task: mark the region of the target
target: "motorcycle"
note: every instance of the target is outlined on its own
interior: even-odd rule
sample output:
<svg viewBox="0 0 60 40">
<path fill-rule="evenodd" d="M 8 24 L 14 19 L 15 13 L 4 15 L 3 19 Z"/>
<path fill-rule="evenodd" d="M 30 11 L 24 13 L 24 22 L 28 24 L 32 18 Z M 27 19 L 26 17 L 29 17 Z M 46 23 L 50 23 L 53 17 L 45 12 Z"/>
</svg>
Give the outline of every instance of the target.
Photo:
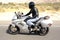
<svg viewBox="0 0 60 40">
<path fill-rule="evenodd" d="M 43 36 L 47 34 L 49 32 L 49 28 L 52 24 L 53 23 L 52 20 L 51 21 L 49 16 L 40 17 L 39 20 L 38 19 L 35 23 L 34 21 L 35 26 L 34 29 L 30 28 L 29 30 L 29 25 L 25 22 L 31 17 L 29 16 L 20 16 L 22 15 L 19 16 L 15 13 L 17 15 L 16 18 L 18 16 L 20 18 L 14 19 L 13 17 L 12 22 L 9 26 L 7 32 L 11 34 L 26 33 L 30 33 L 29 34 L 33 33 L 38 34 L 42 36 L 43 34 Z"/>
</svg>

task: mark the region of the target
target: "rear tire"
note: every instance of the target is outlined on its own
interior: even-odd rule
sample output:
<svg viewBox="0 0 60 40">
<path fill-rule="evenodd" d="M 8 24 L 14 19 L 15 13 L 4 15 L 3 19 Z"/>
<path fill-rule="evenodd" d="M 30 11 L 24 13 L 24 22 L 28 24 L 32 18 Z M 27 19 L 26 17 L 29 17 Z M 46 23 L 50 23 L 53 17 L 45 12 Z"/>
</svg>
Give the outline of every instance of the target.
<svg viewBox="0 0 60 40">
<path fill-rule="evenodd" d="M 41 36 L 45 36 L 49 31 L 49 27 L 44 27 L 40 29 L 39 35 Z"/>
</svg>

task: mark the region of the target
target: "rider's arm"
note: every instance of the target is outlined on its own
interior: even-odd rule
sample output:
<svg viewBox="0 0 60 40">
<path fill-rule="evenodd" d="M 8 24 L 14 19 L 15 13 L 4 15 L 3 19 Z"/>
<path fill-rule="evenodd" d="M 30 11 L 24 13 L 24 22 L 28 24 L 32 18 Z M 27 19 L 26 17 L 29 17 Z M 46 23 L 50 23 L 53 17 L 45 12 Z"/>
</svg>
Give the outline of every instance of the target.
<svg viewBox="0 0 60 40">
<path fill-rule="evenodd" d="M 31 14 L 31 9 L 30 12 L 25 15 L 26 16 L 27 16 Z"/>
</svg>

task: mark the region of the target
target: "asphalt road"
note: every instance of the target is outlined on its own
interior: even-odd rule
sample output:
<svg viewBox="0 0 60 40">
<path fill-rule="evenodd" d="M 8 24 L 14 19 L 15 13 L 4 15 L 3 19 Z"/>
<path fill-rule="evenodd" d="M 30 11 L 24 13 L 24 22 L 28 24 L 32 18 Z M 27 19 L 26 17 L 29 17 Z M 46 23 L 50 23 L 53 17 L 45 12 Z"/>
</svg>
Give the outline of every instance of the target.
<svg viewBox="0 0 60 40">
<path fill-rule="evenodd" d="M 53 23 L 52 27 L 50 27 L 50 30 L 48 34 L 44 36 L 34 35 L 22 34 L 13 35 L 6 33 L 6 31 L 8 27 L 9 26 L 4 25 L 0 25 L 0 40 L 60 40 L 60 21 L 54 21 L 54 25 Z M 6 23 L 7 23 L 7 22 L 6 21 Z"/>
</svg>

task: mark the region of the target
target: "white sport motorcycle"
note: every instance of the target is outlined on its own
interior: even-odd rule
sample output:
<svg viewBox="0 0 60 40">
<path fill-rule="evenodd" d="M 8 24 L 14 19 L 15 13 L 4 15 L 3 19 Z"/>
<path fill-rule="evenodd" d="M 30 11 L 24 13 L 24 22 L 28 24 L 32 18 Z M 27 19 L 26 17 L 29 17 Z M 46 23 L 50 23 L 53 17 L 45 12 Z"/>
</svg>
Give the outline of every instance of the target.
<svg viewBox="0 0 60 40">
<path fill-rule="evenodd" d="M 40 20 L 36 20 L 38 21 L 34 22 L 35 24 L 35 28 L 34 29 L 30 28 L 29 30 L 29 25 L 27 25 L 26 21 L 31 17 L 29 16 L 19 16 L 19 18 L 17 19 L 12 19 L 12 22 L 9 26 L 7 32 L 11 34 L 26 33 L 30 33 L 29 34 L 33 33 L 41 35 L 45 35 L 49 32 L 49 28 L 52 24 L 52 19 L 51 21 L 49 16 L 45 16 L 38 19 Z M 18 16 L 18 15 L 17 14 L 17 16 Z"/>
</svg>

